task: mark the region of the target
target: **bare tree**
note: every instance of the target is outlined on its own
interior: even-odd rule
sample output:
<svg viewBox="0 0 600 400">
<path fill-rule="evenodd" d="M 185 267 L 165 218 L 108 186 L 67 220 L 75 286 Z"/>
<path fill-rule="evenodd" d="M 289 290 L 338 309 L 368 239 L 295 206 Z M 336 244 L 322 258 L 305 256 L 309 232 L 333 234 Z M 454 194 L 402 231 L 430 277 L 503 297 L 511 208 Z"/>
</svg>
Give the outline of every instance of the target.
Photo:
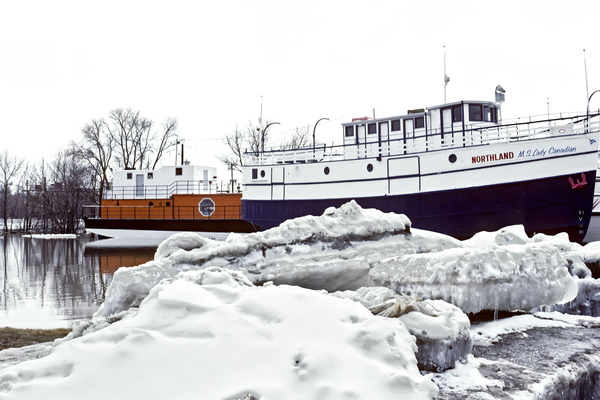
<svg viewBox="0 0 600 400">
<path fill-rule="evenodd" d="M 109 185 L 109 172 L 112 168 L 125 169 L 155 169 L 168 148 L 175 145 L 178 137 L 177 132 L 177 120 L 169 117 L 162 125 L 162 131 L 154 131 L 154 122 L 141 116 L 139 111 L 119 108 L 111 111 L 107 120 L 101 119 L 93 120 L 82 128 L 83 140 L 78 143 L 71 143 L 71 147 L 75 148 L 87 161 L 94 170 L 96 178 L 94 184 L 101 200 L 104 189 Z"/>
<path fill-rule="evenodd" d="M 36 168 L 27 166 L 23 175 L 25 180 L 22 186 L 21 190 L 19 190 L 20 196 L 17 200 L 17 208 L 16 213 L 22 220 L 21 228 L 23 232 L 28 232 L 37 228 L 39 221 L 39 216 L 41 208 L 41 203 L 40 198 L 36 189 Z"/>
<path fill-rule="evenodd" d="M 246 142 L 246 136 L 236 127 L 234 132 L 225 136 L 224 142 L 228 147 L 231 152 L 230 154 L 222 154 L 216 157 L 227 166 L 228 170 L 234 170 L 241 171 L 241 166 L 243 166 L 243 157 L 244 149 Z"/>
<path fill-rule="evenodd" d="M 243 158 L 245 152 L 256 153 L 260 152 L 263 147 L 267 147 L 271 137 L 268 130 L 265 130 L 259 126 L 255 126 L 250 121 L 244 132 L 240 131 L 237 127 L 234 132 L 225 136 L 224 141 L 230 152 L 229 154 L 222 154 L 217 157 L 221 162 L 227 165 L 228 169 L 233 170 L 241 171 L 241 168 L 244 164 Z M 267 120 L 265 126 L 270 125 Z"/>
<path fill-rule="evenodd" d="M 79 150 L 75 148 L 67 148 L 56 153 L 47 165 L 43 159 L 38 166 L 33 177 L 35 189 L 33 193 L 40 207 L 37 218 L 43 231 L 57 233 L 75 233 L 79 227 L 83 216 L 83 206 L 92 202 L 95 195 L 94 190 L 95 172 Z"/>
<path fill-rule="evenodd" d="M 296 149 L 306 147 L 308 147 L 311 138 L 308 125 L 305 127 L 297 127 L 293 133 L 290 136 L 282 138 L 280 146 L 281 149 Z"/>
<path fill-rule="evenodd" d="M 141 116 L 139 111 L 135 111 L 131 109 L 123 109 L 119 108 L 109 112 L 109 122 L 106 126 L 109 135 L 114 145 L 117 159 L 121 167 L 125 169 L 149 169 L 150 166 L 155 167 L 163 154 L 165 149 L 175 144 L 177 137 L 177 121 L 173 118 L 169 118 L 163 125 L 162 135 L 153 130 L 153 121 Z"/>
<path fill-rule="evenodd" d="M 88 163 L 95 173 L 95 178 L 93 188 L 97 188 L 100 200 L 102 198 L 104 189 L 108 186 L 109 181 L 108 172 L 111 166 L 113 154 L 113 145 L 111 139 L 106 130 L 106 124 L 104 120 L 93 120 L 82 128 L 83 140 L 79 143 L 71 142 L 70 147 L 79 151 L 81 155 Z"/>
<path fill-rule="evenodd" d="M 170 147 L 176 144 L 178 135 L 177 134 L 177 120 L 174 118 L 168 118 L 163 124 L 163 128 L 160 142 L 156 148 L 155 155 L 155 160 L 153 164 L 151 169 L 155 169 L 159 161 L 162 157 L 165 150 Z"/>
<path fill-rule="evenodd" d="M 20 173 L 25 164 L 25 160 L 9 154 L 8 149 L 5 149 L 0 155 L 0 190 L 2 197 L 2 201 L 1 205 L 2 209 L 2 216 L 4 224 L 4 232 L 6 232 L 8 227 L 8 219 L 13 217 L 10 212 L 9 207 L 9 199 L 11 196 L 11 186 L 14 184 L 19 182 L 20 178 Z"/>
</svg>

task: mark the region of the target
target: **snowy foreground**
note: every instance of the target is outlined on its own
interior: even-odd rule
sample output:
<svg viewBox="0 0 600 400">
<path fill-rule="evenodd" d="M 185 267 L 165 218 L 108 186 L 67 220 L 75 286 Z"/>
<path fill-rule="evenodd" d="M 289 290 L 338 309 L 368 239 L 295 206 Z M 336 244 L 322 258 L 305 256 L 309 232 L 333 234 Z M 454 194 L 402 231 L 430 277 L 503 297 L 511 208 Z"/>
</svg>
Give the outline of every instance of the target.
<svg viewBox="0 0 600 400">
<path fill-rule="evenodd" d="M 511 370 L 523 380 L 507 398 L 534 399 L 551 392 L 554 378 L 541 375 L 530 382 L 521 378 L 536 365 L 519 370 L 513 363 L 492 362 L 484 352 L 505 335 L 515 335 L 515 341 L 542 329 L 592 329 L 599 326 L 596 296 L 600 289 L 588 266 L 597 266 L 600 259 L 600 241 L 583 246 L 568 241 L 566 235 L 527 237 L 520 225 L 478 234 L 467 242 L 411 228 L 407 216 L 362 209 L 354 201 L 336 209 L 329 209 L 320 217 L 302 217 L 262 233 L 229 236 L 226 241 L 215 241 L 190 233 L 174 235 L 160 245 L 152 262 L 116 271 L 105 301 L 92 320 L 79 326 L 66 338 L 49 345 L 0 351 L 0 399 L 261 399 L 411 399 L 456 398 L 499 398 L 505 388 L 495 376 Z M 484 310 L 495 312 L 521 310 L 526 314 L 472 326 L 466 314 Z M 576 346 L 591 354 L 593 345 L 580 340 Z M 567 382 L 569 371 L 559 371 Z"/>
</svg>

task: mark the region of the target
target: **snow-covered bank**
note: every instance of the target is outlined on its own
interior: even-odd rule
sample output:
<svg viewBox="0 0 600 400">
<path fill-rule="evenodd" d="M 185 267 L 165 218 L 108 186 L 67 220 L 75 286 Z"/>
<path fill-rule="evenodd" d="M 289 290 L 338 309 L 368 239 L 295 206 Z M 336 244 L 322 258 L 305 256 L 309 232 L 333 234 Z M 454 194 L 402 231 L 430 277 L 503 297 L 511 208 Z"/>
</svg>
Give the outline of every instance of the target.
<svg viewBox="0 0 600 400">
<path fill-rule="evenodd" d="M 47 357 L 18 364 L 0 372 L 0 398 L 26 399 L 42 397 L 53 399 L 145 399 L 186 398 L 231 399 L 248 392 L 260 399 L 368 399 L 394 399 L 401 392 L 406 399 L 430 398 L 438 390 L 429 378 L 419 375 L 414 354 L 415 340 L 403 325 L 394 320 L 374 316 L 362 305 L 319 292 L 291 286 L 253 286 L 242 274 L 217 268 L 185 272 L 154 287 L 137 311 L 131 311 L 119 321 L 57 345 Z M 88 385 L 100 376 L 108 384 L 94 389 Z"/>
<path fill-rule="evenodd" d="M 432 399 L 438 391 L 432 380 L 443 388 L 441 394 L 455 393 L 451 378 L 458 371 L 475 376 L 490 365 L 486 360 L 468 355 L 473 338 L 477 349 L 496 346 L 492 335 L 479 326 L 472 326 L 464 313 L 485 308 L 502 309 L 552 307 L 575 298 L 580 282 L 594 278 L 585 263 L 600 259 L 596 245 L 581 246 L 567 241 L 563 235 L 526 237 L 521 227 L 509 227 L 498 232 L 482 233 L 464 242 L 412 228 L 407 217 L 361 209 L 354 201 L 321 216 L 297 218 L 265 232 L 232 236 L 222 243 L 191 234 L 174 235 L 159 246 L 154 260 L 136 267 L 117 270 L 104 303 L 93 319 L 50 349 L 43 348 L 40 359 L 0 367 L 0 398 L 182 398 L 232 399 L 248 394 L 258 399 Z M 524 328 L 519 334 L 527 335 L 534 317 L 509 319 Z M 443 373 L 421 375 L 417 364 L 437 371 L 458 366 Z M 112 385 L 89 387 L 100 376 Z M 501 386 L 485 383 L 482 393 Z M 403 294 L 392 291 L 406 288 L 412 292 Z M 559 326 L 575 326 L 560 320 Z M 518 290 L 509 290 L 511 281 Z M 531 382 L 541 382 L 538 375 Z"/>
</svg>

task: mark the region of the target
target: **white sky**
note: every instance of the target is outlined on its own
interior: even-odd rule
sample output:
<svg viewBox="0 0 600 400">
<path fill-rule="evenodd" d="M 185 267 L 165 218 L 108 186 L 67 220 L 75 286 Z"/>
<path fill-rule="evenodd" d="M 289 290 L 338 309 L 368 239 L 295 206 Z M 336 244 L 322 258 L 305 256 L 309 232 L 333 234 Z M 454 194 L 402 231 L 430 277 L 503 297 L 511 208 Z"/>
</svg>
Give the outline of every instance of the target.
<svg viewBox="0 0 600 400">
<path fill-rule="evenodd" d="M 586 52 L 590 94 L 600 88 L 600 50 L 598 32 L 600 3 L 592 1 L 510 1 L 341 1 L 309 0 L 298 2 L 276 0 L 186 1 L 19 1 L 0 0 L 0 150 L 6 148 L 31 162 L 50 158 L 56 150 L 65 148 L 70 140 L 80 140 L 80 129 L 93 118 L 107 117 L 108 111 L 118 107 L 133 108 L 159 124 L 171 116 L 178 119 L 181 137 L 186 139 L 185 155 L 192 163 L 218 166 L 220 178 L 228 179 L 228 174 L 213 156 L 226 151 L 221 139 L 237 127 L 245 128 L 250 120 L 257 124 L 263 98 L 263 120 L 281 122 L 268 130 L 276 137 L 308 124 L 311 128 L 323 116 L 331 119 L 318 124 L 317 140 L 331 142 L 341 135 L 340 124 L 354 117 L 396 115 L 409 110 L 443 103 L 443 59 L 446 45 L 447 73 L 451 80 L 447 88 L 447 100 L 494 100 L 494 88 L 500 83 L 507 91 L 502 113 L 504 118 L 544 114 L 550 112 L 586 110 L 586 89 L 583 48 Z M 600 95 L 592 99 L 592 109 L 600 108 Z"/>
</svg>

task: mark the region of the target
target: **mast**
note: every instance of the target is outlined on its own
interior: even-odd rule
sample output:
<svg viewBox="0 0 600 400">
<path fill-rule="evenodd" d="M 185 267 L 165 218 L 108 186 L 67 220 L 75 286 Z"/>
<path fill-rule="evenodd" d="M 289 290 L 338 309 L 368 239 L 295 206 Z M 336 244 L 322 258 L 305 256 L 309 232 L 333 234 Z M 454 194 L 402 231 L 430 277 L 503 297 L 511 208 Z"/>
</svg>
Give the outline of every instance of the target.
<svg viewBox="0 0 600 400">
<path fill-rule="evenodd" d="M 446 73 L 446 60 L 445 45 L 443 46 L 444 48 L 444 104 L 446 104 L 446 89 L 447 85 L 450 80 L 450 79 Z"/>
<path fill-rule="evenodd" d="M 585 80 L 586 82 L 586 99 L 589 99 L 589 89 L 588 85 L 587 66 L 585 49 L 583 49 L 584 61 Z"/>
</svg>

